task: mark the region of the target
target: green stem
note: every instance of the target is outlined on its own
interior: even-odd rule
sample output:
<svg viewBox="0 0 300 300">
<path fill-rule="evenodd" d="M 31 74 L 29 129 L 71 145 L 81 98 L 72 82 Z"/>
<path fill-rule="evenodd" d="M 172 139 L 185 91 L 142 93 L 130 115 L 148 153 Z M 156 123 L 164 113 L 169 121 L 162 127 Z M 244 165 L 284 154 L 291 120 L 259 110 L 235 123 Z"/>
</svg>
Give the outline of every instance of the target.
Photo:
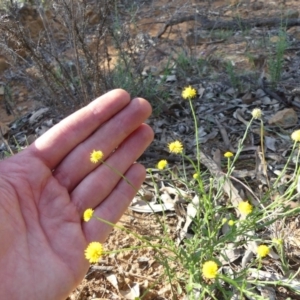
<svg viewBox="0 0 300 300">
<path fill-rule="evenodd" d="M 104 161 L 101 160 L 102 164 L 106 166 L 114 172 L 125 180 L 127 184 L 128 184 L 133 188 L 136 193 L 137 194 L 142 197 L 142 195 L 138 192 L 140 191 L 135 188 L 137 187 L 134 187 L 132 183 L 119 171 L 113 167 L 108 164 Z"/>
<path fill-rule="evenodd" d="M 135 233 L 123 227 L 110 222 L 100 217 L 96 217 L 96 215 L 94 218 L 112 227 L 114 227 L 123 231 L 129 234 L 131 234 L 136 238 L 142 241 L 150 247 L 153 248 L 158 248 L 165 249 L 171 252 L 173 252 L 172 250 L 165 246 L 161 244 L 162 245 L 157 244 L 153 245 L 150 241 Z"/>
<path fill-rule="evenodd" d="M 198 126 L 196 117 L 195 112 L 193 107 L 191 98 L 188 98 L 191 109 L 193 117 L 195 129 L 196 146 L 197 160 L 197 165 L 199 173 L 200 173 L 200 151 L 198 139 Z"/>
</svg>

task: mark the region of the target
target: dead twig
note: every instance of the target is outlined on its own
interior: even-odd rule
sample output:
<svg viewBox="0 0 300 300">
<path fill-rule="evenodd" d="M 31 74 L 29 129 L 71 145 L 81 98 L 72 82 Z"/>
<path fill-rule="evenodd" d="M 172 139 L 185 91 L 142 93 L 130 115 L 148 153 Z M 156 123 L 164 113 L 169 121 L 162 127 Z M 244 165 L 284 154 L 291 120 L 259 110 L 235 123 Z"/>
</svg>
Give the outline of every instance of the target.
<svg viewBox="0 0 300 300">
<path fill-rule="evenodd" d="M 228 136 L 227 132 L 225 128 L 217 119 L 216 117 L 215 119 L 215 123 L 218 127 L 220 131 L 222 137 L 225 144 L 226 149 L 232 152 L 236 152 L 230 142 Z"/>
</svg>

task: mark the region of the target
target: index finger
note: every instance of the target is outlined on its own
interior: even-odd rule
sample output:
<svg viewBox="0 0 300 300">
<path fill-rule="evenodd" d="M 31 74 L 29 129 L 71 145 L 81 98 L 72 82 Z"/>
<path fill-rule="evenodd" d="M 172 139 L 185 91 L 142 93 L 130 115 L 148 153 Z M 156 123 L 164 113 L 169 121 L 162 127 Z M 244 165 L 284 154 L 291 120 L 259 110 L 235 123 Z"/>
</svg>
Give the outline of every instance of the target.
<svg viewBox="0 0 300 300">
<path fill-rule="evenodd" d="M 34 157 L 42 160 L 50 169 L 54 169 L 72 149 L 87 138 L 99 127 L 121 110 L 130 102 L 130 95 L 125 91 L 120 89 L 116 89 L 105 94 L 61 121 L 34 142 L 28 149 Z"/>
</svg>

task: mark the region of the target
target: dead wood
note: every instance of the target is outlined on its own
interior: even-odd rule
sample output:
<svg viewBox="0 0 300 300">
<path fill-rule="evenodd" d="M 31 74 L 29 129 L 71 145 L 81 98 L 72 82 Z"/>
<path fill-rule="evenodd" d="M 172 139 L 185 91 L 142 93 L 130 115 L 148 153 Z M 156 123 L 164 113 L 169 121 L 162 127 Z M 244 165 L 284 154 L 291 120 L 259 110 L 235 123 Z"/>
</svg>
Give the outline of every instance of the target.
<svg viewBox="0 0 300 300">
<path fill-rule="evenodd" d="M 192 15 L 184 16 L 182 17 L 169 20 L 167 23 L 165 23 L 163 27 L 157 35 L 156 38 L 160 38 L 166 31 L 168 27 L 179 24 L 184 22 L 191 21 L 198 21 L 201 16 L 198 14 L 194 14 Z"/>
<path fill-rule="evenodd" d="M 273 27 L 282 26 L 288 28 L 300 25 L 300 19 L 291 19 L 283 20 L 280 18 L 265 18 L 267 19 L 257 18 L 253 19 L 243 20 L 237 18 L 230 21 L 214 20 L 210 20 L 206 17 L 202 16 L 200 20 L 201 24 L 201 29 L 209 30 L 216 29 L 222 29 L 239 30 L 248 28 L 259 27 Z"/>
<path fill-rule="evenodd" d="M 195 21 L 201 24 L 200 28 L 206 30 L 220 29 L 231 30 L 240 30 L 248 28 L 259 27 L 272 27 L 283 26 L 287 28 L 300 25 L 300 19 L 291 19 L 283 20 L 280 18 L 276 18 L 257 19 L 259 18 L 244 20 L 237 18 L 230 21 L 216 20 L 210 20 L 205 16 L 198 14 L 194 14 L 192 15 L 185 16 L 178 18 L 172 19 L 165 23 L 163 27 L 156 37 L 159 38 L 163 35 L 170 26 L 177 25 L 184 22 L 191 21 Z"/>
</svg>

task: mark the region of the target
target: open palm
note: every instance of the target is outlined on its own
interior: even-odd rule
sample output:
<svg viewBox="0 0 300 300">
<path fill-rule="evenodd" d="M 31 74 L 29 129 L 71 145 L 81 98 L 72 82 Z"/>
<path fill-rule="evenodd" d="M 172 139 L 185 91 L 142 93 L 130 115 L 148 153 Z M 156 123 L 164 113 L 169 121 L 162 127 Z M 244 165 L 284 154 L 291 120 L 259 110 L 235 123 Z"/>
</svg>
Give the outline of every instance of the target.
<svg viewBox="0 0 300 300">
<path fill-rule="evenodd" d="M 112 222 L 117 222 L 126 209 L 136 190 L 106 165 L 112 166 L 125 176 L 137 190 L 144 179 L 145 173 L 144 167 L 134 163 L 153 139 L 153 133 L 149 126 L 141 123 L 151 114 L 151 106 L 143 98 L 130 101 L 130 97 L 124 90 L 114 90 L 97 99 L 59 123 L 19 154 L 0 162 L 0 299 L 44 299 L 65 299 L 68 295 L 84 277 L 89 265 L 84 256 L 84 250 L 91 241 L 104 241 L 111 230 L 109 226 L 95 219 L 86 223 L 82 223 L 82 214 L 88 208 L 95 208 L 95 215 Z M 103 151 L 106 164 L 94 164 L 89 161 L 90 154 L 94 149 Z"/>
</svg>

